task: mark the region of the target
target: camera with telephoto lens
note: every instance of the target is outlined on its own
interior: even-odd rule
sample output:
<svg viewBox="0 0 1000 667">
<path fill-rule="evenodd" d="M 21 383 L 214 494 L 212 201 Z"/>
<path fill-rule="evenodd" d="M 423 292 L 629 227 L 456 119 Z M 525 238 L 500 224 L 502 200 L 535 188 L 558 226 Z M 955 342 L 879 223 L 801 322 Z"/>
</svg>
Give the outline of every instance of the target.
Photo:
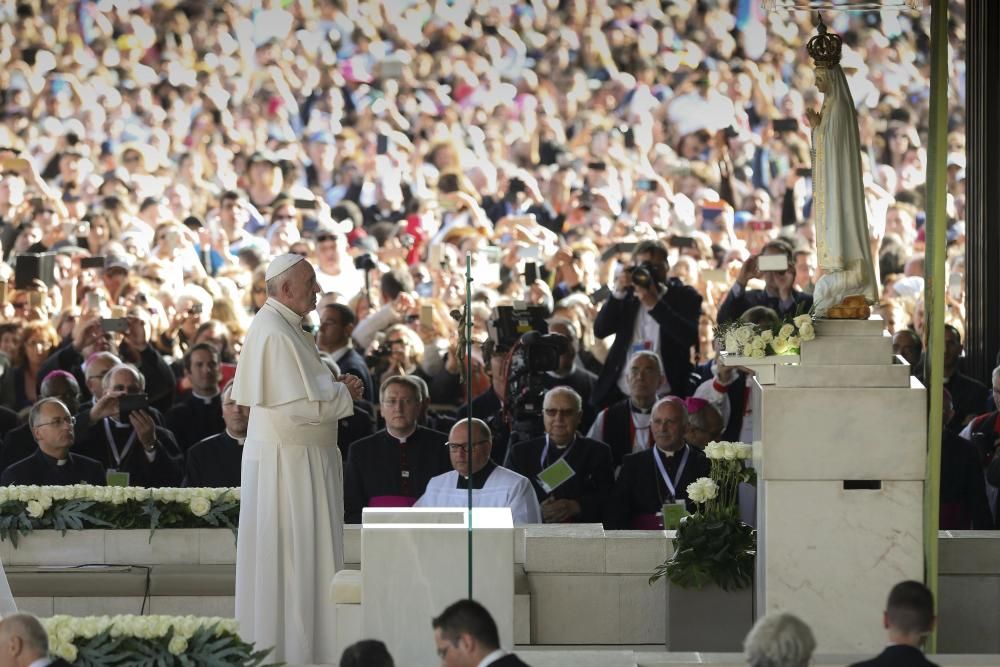
<svg viewBox="0 0 1000 667">
<path fill-rule="evenodd" d="M 512 442 L 540 436 L 544 431 L 542 419 L 542 408 L 545 393 L 559 382 L 548 372 L 558 370 L 561 356 L 568 350 L 569 342 L 563 335 L 548 333 L 545 308 L 533 306 L 520 310 L 507 306 L 499 306 L 494 310 L 493 317 L 488 323 L 490 337 L 495 346 L 495 354 L 510 356 L 507 368 L 505 409 L 510 417 Z"/>
<path fill-rule="evenodd" d="M 354 258 L 354 265 L 356 269 L 364 271 L 370 271 L 377 268 L 377 264 L 371 253 L 365 253 Z"/>
<path fill-rule="evenodd" d="M 639 286 L 644 288 L 648 288 L 656 284 L 655 269 L 651 263 L 644 262 L 629 269 L 631 281 L 633 285 Z"/>
</svg>

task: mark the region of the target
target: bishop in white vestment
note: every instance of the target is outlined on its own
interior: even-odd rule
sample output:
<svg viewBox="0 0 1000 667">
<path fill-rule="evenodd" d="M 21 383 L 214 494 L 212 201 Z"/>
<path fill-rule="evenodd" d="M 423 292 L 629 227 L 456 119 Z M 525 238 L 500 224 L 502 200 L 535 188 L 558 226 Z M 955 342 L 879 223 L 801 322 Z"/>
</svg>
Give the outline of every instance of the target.
<svg viewBox="0 0 1000 667">
<path fill-rule="evenodd" d="M 513 525 L 517 526 L 542 523 L 540 507 L 531 483 L 526 477 L 491 462 L 492 435 L 486 423 L 474 417 L 472 429 L 473 444 L 471 466 L 469 462 L 467 447 L 469 432 L 468 420 L 461 420 L 452 427 L 447 445 L 454 470 L 435 476 L 428 482 L 425 492 L 416 502 L 415 507 L 468 507 L 468 487 L 472 486 L 473 507 L 509 507 L 512 512 Z"/>
<path fill-rule="evenodd" d="M 236 585 L 236 614 L 242 638 L 255 643 L 258 649 L 274 647 L 269 659 L 294 664 L 337 663 L 340 653 L 335 634 L 335 606 L 327 591 L 336 571 L 343 568 L 343 468 L 337 441 L 338 420 L 353 414 L 352 394 L 360 396 L 362 383 L 349 376 L 339 383 L 322 362 L 312 336 L 302 329 L 302 318 L 315 308 L 318 289 L 313 268 L 298 255 L 282 255 L 271 261 L 266 274 L 269 297 L 250 325 L 233 385 L 232 399 L 251 409 L 241 472 L 241 507 L 237 548 Z"/>
</svg>

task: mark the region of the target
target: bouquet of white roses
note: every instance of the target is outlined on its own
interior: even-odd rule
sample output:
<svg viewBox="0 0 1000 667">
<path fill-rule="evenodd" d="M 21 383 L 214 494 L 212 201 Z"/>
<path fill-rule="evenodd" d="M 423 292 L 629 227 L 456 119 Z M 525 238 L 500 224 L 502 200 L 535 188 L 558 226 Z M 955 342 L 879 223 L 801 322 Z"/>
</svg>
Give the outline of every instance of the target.
<svg viewBox="0 0 1000 667">
<path fill-rule="evenodd" d="M 710 477 L 702 477 L 689 484 L 686 490 L 689 500 L 698 506 L 696 514 L 682 518 L 674 540 L 674 552 L 672 557 L 658 567 L 650 579 L 650 583 L 666 575 L 678 586 L 701 588 L 711 582 L 726 590 L 744 588 L 752 582 L 756 545 L 755 531 L 739 519 L 738 492 L 740 483 L 755 481 L 755 471 L 744 463 L 752 457 L 753 446 L 744 443 L 712 442 L 705 447 L 705 453 L 711 464 Z"/>
<path fill-rule="evenodd" d="M 815 339 L 815 331 L 812 318 L 809 314 L 802 314 L 771 328 L 748 323 L 734 323 L 716 328 L 715 337 L 722 344 L 722 348 L 727 354 L 755 358 L 762 358 L 766 356 L 798 354 L 801 342 Z"/>
<path fill-rule="evenodd" d="M 122 667 L 143 664 L 167 667 L 194 665 L 233 665 L 239 667 L 253 667 L 261 664 L 271 649 L 255 651 L 255 647 L 240 638 L 236 621 L 232 619 L 186 616 L 135 616 L 131 615 L 88 617 L 60 616 L 40 619 L 49 637 L 51 653 L 80 666 Z"/>
<path fill-rule="evenodd" d="M 38 529 L 77 530 L 88 528 L 128 529 L 149 528 L 151 537 L 157 528 L 186 527 L 229 527 L 235 534 L 239 512 L 239 488 L 176 488 L 104 487 L 88 485 L 63 486 L 20 486 L 0 487 L 0 540 L 10 539 L 15 548 L 19 537 Z"/>
</svg>

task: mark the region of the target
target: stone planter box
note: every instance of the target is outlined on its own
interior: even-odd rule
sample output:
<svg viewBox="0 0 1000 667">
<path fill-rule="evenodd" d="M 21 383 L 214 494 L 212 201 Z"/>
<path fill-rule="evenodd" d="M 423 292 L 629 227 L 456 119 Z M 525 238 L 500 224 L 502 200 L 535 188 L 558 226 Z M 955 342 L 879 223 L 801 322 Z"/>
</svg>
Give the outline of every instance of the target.
<svg viewBox="0 0 1000 667">
<path fill-rule="evenodd" d="M 65 535 L 55 530 L 38 530 L 20 538 L 16 549 L 8 539 L 0 543 L 0 560 L 6 565 L 69 566 L 92 564 L 172 565 L 195 564 L 230 565 L 235 563 L 236 542 L 233 533 L 228 528 L 216 529 L 158 529 L 150 540 L 149 530 L 111 530 L 95 529 L 66 531 Z"/>
<path fill-rule="evenodd" d="M 742 652 L 744 639 L 754 623 L 754 586 L 735 591 L 725 591 L 713 585 L 699 590 L 683 588 L 670 583 L 667 589 L 667 610 L 666 647 L 671 652 Z"/>
</svg>

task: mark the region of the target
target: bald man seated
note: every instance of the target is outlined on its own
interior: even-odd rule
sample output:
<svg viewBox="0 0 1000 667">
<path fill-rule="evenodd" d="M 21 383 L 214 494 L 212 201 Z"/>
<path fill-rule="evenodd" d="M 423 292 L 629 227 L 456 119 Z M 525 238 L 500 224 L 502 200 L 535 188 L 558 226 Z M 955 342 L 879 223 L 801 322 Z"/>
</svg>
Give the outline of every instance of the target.
<svg viewBox="0 0 1000 667">
<path fill-rule="evenodd" d="M 0 623 L 0 667 L 70 667 L 70 663 L 60 658 L 50 658 L 47 633 L 37 618 L 29 614 L 19 613 L 5 617 Z"/>
</svg>

